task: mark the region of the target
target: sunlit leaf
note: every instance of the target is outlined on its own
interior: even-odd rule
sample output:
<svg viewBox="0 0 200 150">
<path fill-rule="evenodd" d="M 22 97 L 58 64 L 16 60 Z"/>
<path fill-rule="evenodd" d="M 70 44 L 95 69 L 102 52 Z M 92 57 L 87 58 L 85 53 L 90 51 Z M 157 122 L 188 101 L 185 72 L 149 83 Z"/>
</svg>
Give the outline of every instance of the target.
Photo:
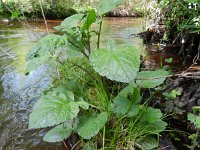
<svg viewBox="0 0 200 150">
<path fill-rule="evenodd" d="M 67 18 L 62 22 L 60 26 L 53 27 L 56 29 L 64 32 L 67 31 L 68 31 L 72 28 L 76 27 L 80 25 L 82 18 L 83 20 L 84 14 L 77 14 L 73 15 Z"/>
<path fill-rule="evenodd" d="M 139 110 L 139 106 L 141 105 L 137 104 L 134 103 L 130 105 L 129 108 L 129 109 L 126 116 L 129 117 L 134 117 L 138 114 Z"/>
<path fill-rule="evenodd" d="M 53 61 L 53 57 L 52 59 L 51 56 L 49 52 L 45 52 L 47 53 L 43 55 L 45 56 L 39 57 L 37 57 L 33 59 L 28 61 L 26 68 L 26 72 L 30 72 L 37 69 L 38 68 L 43 65 L 48 63 L 49 64 Z"/>
<path fill-rule="evenodd" d="M 78 125 L 77 131 L 80 136 L 85 139 L 90 139 L 98 133 L 103 127 L 106 123 L 108 118 L 108 116 L 107 112 L 103 112 L 97 115 L 93 115 L 85 116 L 80 117 L 80 123 Z"/>
<path fill-rule="evenodd" d="M 126 116 L 128 117 L 132 117 L 137 115 L 139 111 L 139 104 L 135 103 L 134 103 L 131 101 L 124 97 L 121 97 L 119 96 L 113 100 L 113 102 L 112 111 L 118 116 L 128 115 Z"/>
<path fill-rule="evenodd" d="M 47 132 L 43 138 L 44 141 L 51 142 L 57 142 L 62 141 L 70 136 L 73 130 L 73 128 L 69 126 L 67 128 L 64 124 L 60 124 L 62 125 L 59 125 Z"/>
<path fill-rule="evenodd" d="M 131 100 L 132 100 L 136 103 L 142 102 L 141 101 L 142 97 L 140 93 L 140 88 L 136 87 L 135 89 L 134 87 L 134 92 L 132 93 Z"/>
<path fill-rule="evenodd" d="M 80 107 L 86 110 L 89 108 L 89 104 L 87 102 L 83 101 L 78 101 L 77 103 L 79 106 Z"/>
<path fill-rule="evenodd" d="M 159 85 L 163 83 L 165 81 L 166 77 L 169 73 L 169 72 L 164 70 L 158 69 L 160 70 L 152 71 L 143 71 L 139 72 L 136 78 L 137 79 L 136 82 L 138 85 L 139 86 L 143 88 L 154 88 Z"/>
<path fill-rule="evenodd" d="M 36 44 L 31 50 L 26 57 L 27 60 L 31 60 L 38 57 L 43 57 L 44 55 L 44 58 L 46 54 L 51 52 L 54 51 L 54 53 L 59 53 L 64 46 L 66 45 L 66 41 L 64 37 L 59 35 L 53 34 L 48 34 L 48 35 L 44 37 L 36 43 Z"/>
<path fill-rule="evenodd" d="M 83 25 L 82 29 L 85 30 L 85 29 L 89 29 L 89 28 L 92 24 L 93 23 L 96 21 L 96 14 L 94 9 L 93 9 L 91 10 L 90 10 L 86 18 L 86 20 Z"/>
<path fill-rule="evenodd" d="M 89 105 L 86 102 L 82 101 L 74 101 L 72 97 L 73 97 L 71 92 L 66 92 L 69 94 L 63 93 L 59 93 L 55 94 L 55 92 L 49 92 L 51 93 L 47 93 L 47 95 L 43 96 L 36 102 L 34 106 L 33 111 L 30 115 L 29 120 L 29 128 L 42 128 L 55 125 L 72 119 L 77 116 L 77 115 L 79 111 L 79 107 L 81 107 L 84 109 L 88 109 Z"/>
<path fill-rule="evenodd" d="M 123 3 L 125 1 L 123 0 L 101 0 L 97 8 L 97 11 L 100 16 L 101 16 L 113 10 Z"/>
<path fill-rule="evenodd" d="M 137 115 L 139 111 L 139 104 L 137 104 L 141 99 L 140 92 L 139 88 L 136 88 L 134 84 L 130 84 L 122 90 L 113 100 L 112 108 L 111 108 L 114 113 L 118 116 L 121 116 L 126 115 L 128 117 L 133 117 Z"/>
<path fill-rule="evenodd" d="M 128 83 L 132 81 L 136 77 L 138 70 L 139 72 L 140 60 L 140 56 L 137 50 L 131 46 L 127 45 L 120 45 L 115 49 L 108 51 L 110 50 L 104 49 L 99 49 L 92 51 L 91 55 L 90 56 L 90 62 L 96 72 L 97 72 L 102 76 L 106 76 L 108 79 L 117 81 L 122 82 Z"/>
<path fill-rule="evenodd" d="M 154 123 L 158 121 L 160 121 L 160 120 L 162 116 L 162 111 L 161 113 L 160 109 L 152 108 L 153 107 L 148 107 L 146 111 L 144 113 L 142 117 L 142 120 L 145 120 L 149 122 L 150 123 Z"/>
<path fill-rule="evenodd" d="M 127 98 L 127 96 L 134 93 L 135 92 L 140 92 L 138 91 L 137 91 L 136 84 L 134 82 L 130 82 L 132 83 L 128 83 L 130 84 L 127 86 L 119 92 L 119 94 L 114 98 L 120 97 L 118 96 L 123 97 Z"/>
<path fill-rule="evenodd" d="M 159 121 L 152 123 L 148 123 L 146 130 L 148 130 L 148 132 L 150 132 L 152 134 L 157 134 L 165 130 L 168 124 L 160 119 L 159 120 Z"/>
<path fill-rule="evenodd" d="M 189 113 L 188 116 L 188 120 L 192 122 L 199 130 L 200 128 L 200 116 L 192 114 L 193 113 Z"/>
<path fill-rule="evenodd" d="M 30 51 L 27 55 L 26 58 L 28 62 L 26 69 L 26 72 L 29 72 L 34 70 L 42 65 L 44 65 L 48 64 L 49 66 L 51 65 L 55 65 L 55 56 L 59 55 L 60 51 L 66 48 L 64 48 L 67 44 L 67 43 L 64 37 L 59 35 L 51 34 L 49 34 L 37 42 L 33 48 Z"/>
</svg>

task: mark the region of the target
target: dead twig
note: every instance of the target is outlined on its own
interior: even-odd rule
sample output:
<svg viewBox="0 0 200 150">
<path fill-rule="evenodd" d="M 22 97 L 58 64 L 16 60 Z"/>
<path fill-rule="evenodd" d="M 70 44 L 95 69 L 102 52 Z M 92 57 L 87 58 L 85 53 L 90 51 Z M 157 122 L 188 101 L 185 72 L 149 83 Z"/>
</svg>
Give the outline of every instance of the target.
<svg viewBox="0 0 200 150">
<path fill-rule="evenodd" d="M 48 35 L 49 33 L 48 24 L 46 18 L 44 14 L 44 10 L 43 9 L 41 0 L 39 0 L 40 7 L 42 12 L 42 14 L 45 24 Z"/>
</svg>

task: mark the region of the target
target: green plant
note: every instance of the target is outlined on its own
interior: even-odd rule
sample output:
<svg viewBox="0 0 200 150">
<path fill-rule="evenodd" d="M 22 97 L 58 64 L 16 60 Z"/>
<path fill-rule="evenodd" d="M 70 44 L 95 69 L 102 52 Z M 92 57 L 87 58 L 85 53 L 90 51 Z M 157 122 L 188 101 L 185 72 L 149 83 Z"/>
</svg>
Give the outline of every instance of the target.
<svg viewBox="0 0 200 150">
<path fill-rule="evenodd" d="M 197 54 L 199 50 L 199 41 L 200 23 L 200 1 L 198 0 L 159 0 L 159 3 L 164 17 L 161 19 L 163 19 L 166 26 L 166 31 L 165 35 L 167 38 L 168 42 L 175 44 L 179 46 L 180 46 L 180 51 L 177 53 L 182 54 L 182 55 L 185 59 L 188 55 L 193 55 L 193 56 Z"/>
<path fill-rule="evenodd" d="M 49 19 L 53 19 L 65 18 L 71 15 L 76 13 L 76 9 L 75 11 L 73 8 L 74 1 L 70 0 L 59 0 L 55 1 L 51 0 L 47 0 L 41 1 L 41 5 L 40 7 L 40 1 L 28 0 L 29 1 L 21 0 L 16 1 L 12 0 L 8 0 L 10 1 L 4 1 L 6 2 L 1 1 L 0 6 L 0 15 L 6 16 L 7 17 L 11 17 L 11 19 L 15 19 L 18 18 L 22 19 L 29 18 L 39 18 L 43 17 L 41 11 L 41 7 L 42 6 L 45 16 Z"/>
<path fill-rule="evenodd" d="M 53 76 L 54 80 L 52 85 L 35 104 L 29 119 L 29 129 L 52 127 L 52 129 L 44 136 L 44 140 L 50 142 L 57 142 L 67 138 L 74 132 L 87 142 L 83 148 L 91 147 L 107 149 L 111 148 L 115 149 L 118 147 L 130 148 L 135 146 L 145 149 L 152 149 L 157 147 L 158 143 L 155 137 L 159 135 L 160 132 L 164 130 L 167 125 L 162 119 L 163 115 L 159 109 L 148 107 L 147 102 L 143 103 L 141 101 L 142 98 L 140 88 L 154 88 L 164 82 L 168 72 L 160 69 L 155 71 L 143 71 L 139 72 L 140 62 L 140 54 L 134 47 L 125 44 L 121 45 L 116 45 L 110 42 L 104 47 L 100 47 L 101 28 L 104 15 L 121 4 L 124 0 L 118 0 L 112 1 L 102 0 L 97 9 L 97 14 L 93 8 L 84 13 L 76 14 L 65 19 L 60 25 L 54 28 L 62 32 L 62 35 L 50 34 L 41 39 L 27 56 L 28 63 L 27 70 L 27 74 L 41 65 L 47 64 L 53 71 Z M 97 38 L 96 49 L 92 49 L 91 37 Z M 99 31 L 94 31 L 91 26 L 94 22 L 99 25 Z"/>
<path fill-rule="evenodd" d="M 182 91 L 174 89 L 175 90 L 173 90 L 170 92 L 163 92 L 162 94 L 165 98 L 166 99 L 175 99 L 176 97 L 181 95 L 182 93 Z"/>
<path fill-rule="evenodd" d="M 193 113 L 189 113 L 187 116 L 189 121 L 193 123 L 195 125 L 196 129 L 196 133 L 190 135 L 189 137 L 192 141 L 192 145 L 190 147 L 191 150 L 194 150 L 196 148 L 200 148 L 200 143 L 199 139 L 200 135 L 199 131 L 200 129 L 200 114 L 199 116 L 200 112 L 200 108 L 199 106 L 195 106 L 194 108 L 193 106 Z"/>
<path fill-rule="evenodd" d="M 173 58 L 169 58 L 164 60 L 166 61 L 164 62 L 171 63 L 173 62 Z"/>
</svg>

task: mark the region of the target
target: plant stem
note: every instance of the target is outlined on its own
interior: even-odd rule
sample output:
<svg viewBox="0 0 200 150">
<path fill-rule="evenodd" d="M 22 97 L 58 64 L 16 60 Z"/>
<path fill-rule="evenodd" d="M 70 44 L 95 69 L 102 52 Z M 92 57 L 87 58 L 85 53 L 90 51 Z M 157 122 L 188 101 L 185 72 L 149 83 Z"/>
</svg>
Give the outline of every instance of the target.
<svg viewBox="0 0 200 150">
<path fill-rule="evenodd" d="M 100 45 L 100 40 L 102 27 L 103 19 L 103 17 L 101 17 L 101 20 L 98 34 L 98 38 L 97 45 L 97 49 L 99 49 Z"/>
<path fill-rule="evenodd" d="M 49 31 L 47 21 L 44 14 L 44 10 L 43 9 L 41 0 L 39 0 L 40 7 L 42 12 L 42 14 L 45 24 L 48 35 L 49 33 Z"/>
<path fill-rule="evenodd" d="M 88 44 L 88 52 L 90 55 L 91 51 L 90 38 L 90 33 L 88 28 L 87 32 L 87 36 Z"/>
<path fill-rule="evenodd" d="M 84 52 L 86 51 L 81 50 L 83 51 L 81 51 L 84 56 L 88 59 L 89 59 L 89 56 Z"/>
<path fill-rule="evenodd" d="M 103 134 L 103 150 L 105 149 L 105 127 L 104 125 Z"/>
<path fill-rule="evenodd" d="M 88 60 L 89 58 L 89 57 L 85 52 L 84 50 L 81 50 L 81 52 Z M 78 46 L 72 42 L 68 40 L 68 42 L 74 46 L 79 49 L 79 46 Z"/>
</svg>

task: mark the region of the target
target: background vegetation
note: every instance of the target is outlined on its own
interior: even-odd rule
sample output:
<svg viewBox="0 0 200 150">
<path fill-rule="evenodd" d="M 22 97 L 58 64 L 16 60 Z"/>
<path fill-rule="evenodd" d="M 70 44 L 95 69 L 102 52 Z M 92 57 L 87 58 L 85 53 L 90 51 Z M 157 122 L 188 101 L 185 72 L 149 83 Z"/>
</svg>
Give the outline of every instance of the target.
<svg viewBox="0 0 200 150">
<path fill-rule="evenodd" d="M 167 44 L 177 48 L 177 54 L 184 58 L 183 64 L 188 57 L 194 61 L 192 65 L 199 62 L 200 42 L 200 9 L 199 0 L 160 0 L 156 1 L 144 0 L 126 0 L 120 7 L 121 0 L 111 1 L 102 0 L 102 4 L 97 0 L 91 1 L 81 0 L 77 1 L 69 0 L 20 1 L 8 0 L 1 3 L 0 8 L 1 15 L 13 18 L 42 18 L 41 10 L 44 9 L 44 15 L 50 19 L 68 18 L 63 21 L 60 26 L 54 27 L 63 35 L 50 34 L 41 39 L 32 50 L 27 57 L 29 64 L 27 68 L 28 72 L 43 64 L 47 64 L 54 69 L 55 75 L 53 84 L 41 97 L 36 103 L 30 117 L 29 128 L 33 129 L 47 127 L 51 126 L 53 128 L 45 135 L 44 140 L 51 142 L 56 142 L 68 138 L 71 134 L 75 133 L 83 144 L 86 147 L 109 149 L 125 148 L 130 149 L 134 147 L 148 149 L 152 149 L 158 147 L 158 139 L 167 126 L 166 122 L 170 122 L 171 118 L 176 119 L 180 119 L 173 111 L 165 113 L 173 113 L 170 118 L 166 118 L 159 108 L 153 108 L 152 104 L 156 94 L 170 102 L 184 94 L 176 89 L 162 93 L 162 84 L 168 75 L 168 71 L 161 69 L 154 71 L 140 71 L 140 54 L 132 47 L 128 45 L 117 45 L 113 42 L 108 43 L 106 47 L 100 47 L 101 27 L 103 19 L 106 15 L 113 16 L 150 16 L 154 16 L 154 23 L 157 25 L 165 25 L 165 32 L 162 40 Z M 200 106 L 194 106 L 190 113 L 186 112 L 183 117 L 187 122 L 191 122 L 196 130 L 191 135 L 187 137 L 191 142 L 186 146 L 192 149 L 199 148 L 200 110 Z M 91 49 L 91 36 L 98 36 L 96 49 Z M 98 30 L 93 31 L 90 27 L 93 23 L 100 27 Z M 152 32 L 159 32 L 156 27 Z M 40 114 L 44 114 L 39 118 Z"/>
<path fill-rule="evenodd" d="M 38 1 L 32 0 L 2 0 L 0 4 L 0 16 L 9 17 L 14 16 L 12 17 L 18 16 L 16 17 L 36 18 L 42 18 L 41 8 L 40 4 L 41 4 L 45 14 L 46 18 L 51 19 L 63 19 L 69 16 L 78 12 L 82 12 L 86 11 L 90 7 L 96 7 L 100 1 L 101 0 L 36 0 Z M 151 2 L 147 0 L 126 0 L 124 4 L 119 7 L 114 13 L 108 13 L 108 15 L 113 16 L 141 16 L 145 15 L 148 11 L 152 2 L 151 0 Z"/>
<path fill-rule="evenodd" d="M 191 56 L 193 57 L 199 53 L 200 49 L 199 44 L 200 40 L 200 34 L 199 36 L 200 28 L 200 1 L 198 0 L 186 0 L 182 1 L 178 0 L 159 0 L 159 5 L 161 9 L 163 17 L 162 18 L 166 28 L 165 36 L 165 40 L 166 40 L 170 43 L 179 47 L 181 47 L 180 48 L 177 53 L 182 56 L 185 60 L 189 57 L 187 56 Z M 198 56 L 198 58 L 196 60 L 200 58 Z"/>
</svg>

